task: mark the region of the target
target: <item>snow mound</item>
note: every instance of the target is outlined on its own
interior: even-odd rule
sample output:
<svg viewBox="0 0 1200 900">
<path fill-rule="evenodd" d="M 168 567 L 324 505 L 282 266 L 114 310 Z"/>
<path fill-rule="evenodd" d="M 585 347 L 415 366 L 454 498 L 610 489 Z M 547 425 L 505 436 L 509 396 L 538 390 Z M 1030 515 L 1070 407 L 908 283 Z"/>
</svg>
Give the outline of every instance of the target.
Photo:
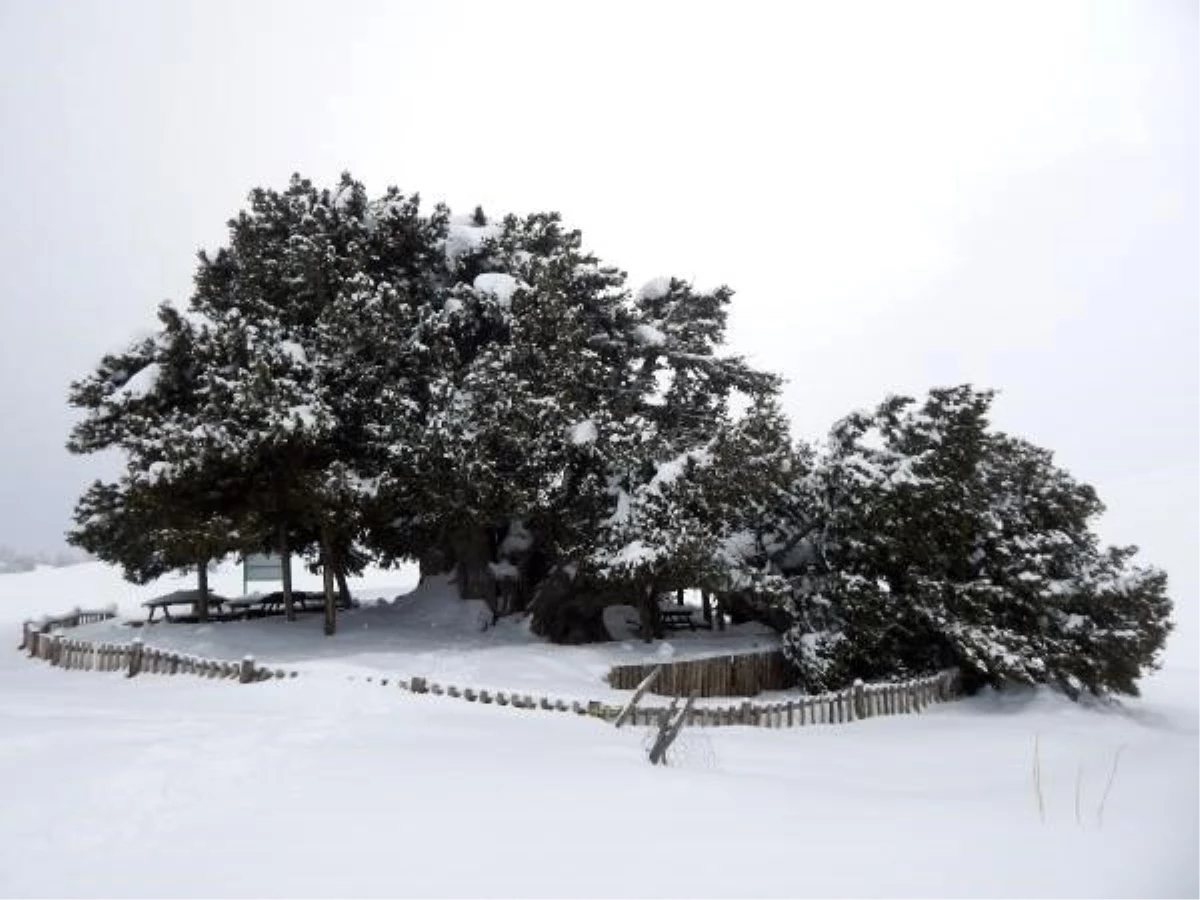
<svg viewBox="0 0 1200 900">
<path fill-rule="evenodd" d="M 597 440 L 598 434 L 597 428 L 593 420 L 587 419 L 573 425 L 570 430 L 570 442 L 577 446 L 591 444 Z"/>
<path fill-rule="evenodd" d="M 469 224 L 450 224 L 444 246 L 444 251 L 447 262 L 452 266 L 456 264 L 460 258 L 480 248 L 487 239 L 496 237 L 500 232 L 499 226 L 491 224 L 480 226 Z"/>
<path fill-rule="evenodd" d="M 152 391 L 157 384 L 162 368 L 156 363 L 150 363 L 133 374 L 118 390 L 118 396 L 131 399 L 139 399 L 144 397 Z"/>
<path fill-rule="evenodd" d="M 510 305 L 512 296 L 520 285 L 516 278 L 506 273 L 490 272 L 481 274 L 474 279 L 473 286 L 476 291 L 493 295 L 504 307 Z"/>
<path fill-rule="evenodd" d="M 637 299 L 655 300 L 663 298 L 669 294 L 672 280 L 670 277 L 663 276 L 652 279 L 648 281 L 637 291 Z"/>
<path fill-rule="evenodd" d="M 634 338 L 641 344 L 647 346 L 663 346 L 666 342 L 666 335 L 659 329 L 651 325 L 645 324 L 640 324 L 633 329 Z"/>
</svg>

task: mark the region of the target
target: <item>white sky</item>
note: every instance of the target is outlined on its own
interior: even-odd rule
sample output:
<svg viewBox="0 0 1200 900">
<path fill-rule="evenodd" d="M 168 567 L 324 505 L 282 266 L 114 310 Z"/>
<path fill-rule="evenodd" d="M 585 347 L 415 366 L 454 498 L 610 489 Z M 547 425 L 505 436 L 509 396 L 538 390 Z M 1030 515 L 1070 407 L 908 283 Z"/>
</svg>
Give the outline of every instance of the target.
<svg viewBox="0 0 1200 900">
<path fill-rule="evenodd" d="M 1142 546 L 1146 559 L 1167 567 L 1193 644 L 1197 590 L 1199 284 L 1197 6 L 1185 2 L 563 3 L 44 2 L 0 0 L 0 410 L 3 416 L 0 543 L 27 550 L 59 548 L 75 495 L 107 465 L 66 455 L 66 386 L 139 329 L 150 328 L 160 299 L 187 300 L 196 249 L 221 243 L 225 224 L 253 185 L 282 186 L 294 170 L 327 184 L 347 168 L 375 194 L 391 183 L 463 210 L 561 210 L 595 251 L 639 280 L 666 273 L 736 288 L 729 343 L 756 363 L 788 377 L 786 401 L 798 435 L 818 437 L 834 419 L 891 393 L 965 381 L 1000 389 L 996 423 L 1049 448 L 1108 502 L 1105 537 Z"/>
</svg>

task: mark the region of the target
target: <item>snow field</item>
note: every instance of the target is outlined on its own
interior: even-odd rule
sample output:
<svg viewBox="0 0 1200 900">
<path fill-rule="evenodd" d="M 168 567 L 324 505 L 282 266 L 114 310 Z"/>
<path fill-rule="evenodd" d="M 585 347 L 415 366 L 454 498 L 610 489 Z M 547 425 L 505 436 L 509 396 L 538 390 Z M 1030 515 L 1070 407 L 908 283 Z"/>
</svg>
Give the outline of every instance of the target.
<svg viewBox="0 0 1200 900">
<path fill-rule="evenodd" d="M 1197 671 L 1185 661 L 1148 680 L 1145 698 L 1117 705 L 1077 705 L 1044 691 L 982 696 L 913 715 L 791 730 L 740 728 L 686 730 L 672 767 L 650 767 L 644 756 L 645 729 L 614 729 L 594 719 L 448 701 L 345 677 L 386 667 L 403 671 L 411 652 L 494 679 L 511 673 L 524 652 L 530 681 L 584 683 L 589 649 L 542 646 L 504 628 L 471 632 L 471 605 L 448 606 L 407 637 L 357 634 L 401 629 L 400 604 L 359 610 L 369 628 L 345 629 L 300 679 L 252 685 L 58 670 L 14 653 L 23 617 L 115 602 L 128 614 L 140 598 L 188 584 L 185 580 L 132 590 L 101 565 L 0 576 L 0 627 L 9 630 L 9 650 L 0 653 L 0 896 L 862 896 L 1194 896 L 1197 892 Z M 228 641 L 215 625 L 157 629 L 216 647 Z M 313 618 L 293 624 L 292 654 L 311 654 L 300 630 L 321 631 Z M 1038 741 L 1045 820 L 1040 818 L 1032 774 L 1034 738 Z M 275 620 L 261 620 L 236 640 L 267 639 Z M 239 593 L 240 574 L 215 575 L 214 590 Z M 397 573 L 374 573 L 356 590 L 382 589 Z M 1119 750 L 1119 764 L 1099 823 L 1096 817 Z"/>
</svg>

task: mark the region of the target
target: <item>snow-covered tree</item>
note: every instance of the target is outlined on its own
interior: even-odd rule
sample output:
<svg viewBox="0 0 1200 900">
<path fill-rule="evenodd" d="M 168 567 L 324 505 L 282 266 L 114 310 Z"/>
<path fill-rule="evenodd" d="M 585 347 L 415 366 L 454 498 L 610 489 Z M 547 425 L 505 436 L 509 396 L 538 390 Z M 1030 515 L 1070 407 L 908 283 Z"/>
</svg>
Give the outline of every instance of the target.
<svg viewBox="0 0 1200 900">
<path fill-rule="evenodd" d="M 391 523 L 397 548 L 421 547 L 426 570 L 454 569 L 464 595 L 487 598 L 500 611 L 523 608 L 536 594 L 541 598 L 535 624 L 553 633 L 554 603 L 538 588 L 554 572 L 572 571 L 575 593 L 614 575 L 596 550 L 597 535 L 631 491 L 653 479 L 657 468 L 682 455 L 699 454 L 727 422 L 727 400 L 734 389 L 755 396 L 773 391 L 776 381 L 719 352 L 729 291 L 701 293 L 678 281 L 655 282 L 635 295 L 626 290 L 624 275 L 585 252 L 579 232 L 564 229 L 557 214 L 539 214 L 489 223 L 478 209 L 473 217 L 451 222 L 444 250 L 453 283 L 439 305 L 423 310 L 415 333 L 420 346 L 431 348 L 420 432 L 392 442 L 396 459 L 380 490 L 399 517 Z"/>
<path fill-rule="evenodd" d="M 231 524 L 237 490 L 230 482 L 239 476 L 194 439 L 202 403 L 199 392 L 201 328 L 167 304 L 159 309 L 160 332 L 137 341 L 124 352 L 106 356 L 94 374 L 72 385 L 70 401 L 87 413 L 74 427 L 67 447 L 74 452 L 85 453 L 116 449 L 126 456 L 126 473 L 115 482 L 93 484 L 79 501 L 69 541 L 103 559 L 121 564 L 130 580 L 144 582 L 175 568 L 196 568 L 200 587 L 195 611 L 202 620 L 207 617 L 207 563 L 239 548 L 239 536 Z"/>
<path fill-rule="evenodd" d="M 1103 510 L 1093 490 L 1053 465 L 1051 453 L 990 429 L 986 418 L 994 395 L 965 386 L 936 390 L 919 406 L 911 398 L 891 397 L 872 413 L 852 415 L 835 425 L 826 448 L 800 488 L 810 517 L 804 551 L 787 569 L 792 579 L 791 627 L 784 645 L 807 682 L 820 688 L 856 677 L 880 677 L 956 664 L 976 680 L 1053 683 L 1067 691 L 1133 691 L 1136 674 L 1152 665 L 1169 629 L 1164 575 L 1129 566 L 1132 549 L 1101 549 L 1090 523 Z"/>
<path fill-rule="evenodd" d="M 643 638 L 661 634 L 657 601 L 662 594 L 692 586 L 725 594 L 744 593 L 767 607 L 786 584 L 770 566 L 764 542 L 770 539 L 764 524 L 787 489 L 797 460 L 789 444 L 787 424 L 772 394 L 765 393 L 736 421 L 716 421 L 709 439 L 664 462 L 635 465 L 614 479 L 616 502 L 610 515 L 602 523 L 587 561 L 601 577 L 621 583 L 639 608 Z"/>
<path fill-rule="evenodd" d="M 306 555 L 326 573 L 326 630 L 335 630 L 334 586 L 367 560 L 420 559 L 423 573 L 452 572 L 463 596 L 485 598 L 499 614 L 530 608 L 535 629 L 558 640 L 602 637 L 601 606 L 634 601 L 647 639 L 658 631 L 657 602 L 664 593 L 697 586 L 782 630 L 788 654 L 811 686 L 957 664 L 979 678 L 1054 682 L 1069 690 L 1129 690 L 1165 640 L 1169 607 L 1162 573 L 1132 566 L 1132 549 L 1102 549 L 1089 526 L 1101 509 L 1092 491 L 1055 467 L 1048 453 L 988 428 L 991 394 L 963 387 L 933 391 L 922 403 L 900 397 L 838 423 L 821 451 L 791 441 L 776 399 L 778 380 L 723 350 L 729 289 L 704 290 L 664 277 L 631 292 L 622 271 L 603 264 L 553 212 L 490 220 L 480 208 L 460 219 L 391 188 L 374 200 L 347 174 L 331 191 L 295 176 L 284 191 L 256 190 L 230 225 L 227 245 L 201 257 L 187 312 L 161 307 L 158 332 L 109 357 L 72 388 L 71 402 L 85 413 L 69 439 L 74 452 L 118 449 L 127 461 L 120 480 L 93 486 L 79 503 L 72 540 L 140 578 L 232 553 L 263 550 Z"/>
<path fill-rule="evenodd" d="M 206 482 L 232 523 L 226 550 L 271 549 L 286 555 L 316 547 L 322 565 L 343 575 L 347 566 L 362 559 L 352 548 L 365 503 L 360 494 L 387 455 L 375 440 L 382 394 L 406 390 L 405 378 L 396 376 L 408 359 L 396 350 L 410 338 L 402 312 L 432 291 L 444 228 L 444 215 L 420 216 L 417 201 L 391 189 L 380 199 L 369 203 L 361 186 L 345 175 L 335 191 L 320 190 L 297 176 L 284 192 L 255 190 L 248 208 L 230 222 L 230 243 L 211 256 L 202 252 L 187 316 L 163 309 L 163 331 L 122 355 L 105 358 L 95 374 L 74 387 L 71 401 L 88 413 L 73 433 L 70 447 L 80 453 L 113 447 L 127 454 L 132 484 L 151 479 L 156 496 L 187 496 Z M 331 596 L 325 626 L 333 629 Z M 210 484 L 214 472 L 222 473 L 222 484 Z M 121 507 L 146 511 L 146 503 Z"/>
</svg>

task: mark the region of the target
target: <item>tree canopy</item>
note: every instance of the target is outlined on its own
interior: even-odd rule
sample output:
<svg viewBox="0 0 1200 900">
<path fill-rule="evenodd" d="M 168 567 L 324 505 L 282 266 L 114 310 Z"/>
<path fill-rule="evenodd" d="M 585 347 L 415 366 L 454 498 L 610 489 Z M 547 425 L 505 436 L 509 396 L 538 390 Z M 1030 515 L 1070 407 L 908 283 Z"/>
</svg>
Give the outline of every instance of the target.
<svg viewBox="0 0 1200 900">
<path fill-rule="evenodd" d="M 226 556 L 266 550 L 306 555 L 341 580 L 368 561 L 420 560 L 423 573 L 453 572 L 462 596 L 485 599 L 499 615 L 529 610 L 535 629 L 555 640 L 602 639 L 598 611 L 614 601 L 638 605 L 644 637 L 660 634 L 658 597 L 696 586 L 737 601 L 783 631 L 786 651 L 809 686 L 955 664 L 982 679 L 1054 682 L 1067 690 L 1129 691 L 1166 639 L 1168 607 L 1163 573 L 1132 566 L 1132 548 L 1103 549 L 1089 527 L 1101 508 L 1094 492 L 1054 466 L 1050 453 L 988 428 L 992 394 L 966 386 L 933 391 L 924 402 L 898 397 L 839 422 L 821 447 L 793 441 L 778 401 L 780 381 L 724 349 L 730 289 L 701 290 L 679 278 L 660 278 L 633 291 L 624 273 L 597 260 L 555 212 L 491 219 L 479 208 L 463 218 L 391 187 L 376 199 L 347 174 L 330 190 L 295 176 L 284 191 L 257 189 L 230 225 L 227 245 L 201 256 L 186 310 L 163 304 L 156 333 L 109 357 L 71 388 L 70 402 L 84 412 L 67 445 L 76 453 L 118 449 L 127 463 L 120 479 L 93 485 L 79 501 L 70 540 L 141 579 Z M 330 591 L 326 630 L 335 628 Z"/>
</svg>

